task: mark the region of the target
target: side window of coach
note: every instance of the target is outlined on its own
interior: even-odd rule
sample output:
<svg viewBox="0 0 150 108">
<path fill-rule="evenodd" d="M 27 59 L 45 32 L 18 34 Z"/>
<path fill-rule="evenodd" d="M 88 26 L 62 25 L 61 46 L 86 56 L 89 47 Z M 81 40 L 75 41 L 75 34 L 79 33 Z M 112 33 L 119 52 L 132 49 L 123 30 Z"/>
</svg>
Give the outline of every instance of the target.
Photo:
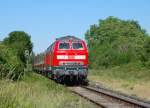
<svg viewBox="0 0 150 108">
<path fill-rule="evenodd" d="M 73 43 L 72 44 L 72 48 L 75 49 L 83 49 L 83 46 L 81 42 L 75 42 Z"/>
<path fill-rule="evenodd" d="M 65 42 L 61 42 L 63 43 L 59 43 L 59 49 L 63 49 L 61 50 L 66 49 L 70 49 L 70 47 L 69 43 Z"/>
</svg>

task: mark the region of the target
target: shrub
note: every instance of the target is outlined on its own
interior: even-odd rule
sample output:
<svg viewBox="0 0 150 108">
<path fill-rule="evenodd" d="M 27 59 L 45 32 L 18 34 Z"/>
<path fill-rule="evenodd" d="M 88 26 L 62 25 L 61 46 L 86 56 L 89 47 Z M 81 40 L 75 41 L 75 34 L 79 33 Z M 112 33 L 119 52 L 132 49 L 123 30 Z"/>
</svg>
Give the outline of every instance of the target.
<svg viewBox="0 0 150 108">
<path fill-rule="evenodd" d="M 20 78 L 23 74 L 23 65 L 19 58 L 17 56 L 16 51 L 12 49 L 7 47 L 8 46 L 2 45 L 0 45 L 0 78 L 11 78 L 9 79 L 15 80 L 20 79 Z"/>
</svg>

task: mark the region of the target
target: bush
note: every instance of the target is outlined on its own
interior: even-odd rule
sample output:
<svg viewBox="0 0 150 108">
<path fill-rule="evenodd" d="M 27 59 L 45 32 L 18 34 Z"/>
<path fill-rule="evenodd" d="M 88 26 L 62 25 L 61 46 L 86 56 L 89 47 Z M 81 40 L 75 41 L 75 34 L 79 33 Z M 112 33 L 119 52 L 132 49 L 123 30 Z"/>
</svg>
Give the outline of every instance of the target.
<svg viewBox="0 0 150 108">
<path fill-rule="evenodd" d="M 3 43 L 3 44 L 8 46 L 16 50 L 16 53 L 17 55 L 24 65 L 25 67 L 26 59 L 24 54 L 25 50 L 29 50 L 29 54 L 30 52 L 31 54 L 33 45 L 31 41 L 31 36 L 26 33 L 27 32 L 21 31 L 14 31 L 10 33 L 9 33 L 8 37 L 4 38 Z"/>
<path fill-rule="evenodd" d="M 109 17 L 104 20 L 100 20 L 98 24 L 91 25 L 90 29 L 85 33 L 85 39 L 86 39 L 89 51 L 89 56 L 90 68 L 94 68 L 93 69 L 101 67 L 112 67 L 140 61 L 142 56 L 145 61 L 150 61 L 146 58 L 150 55 L 149 52 L 149 44 L 150 42 L 145 46 L 147 51 L 147 54 L 143 56 L 143 46 L 149 37 L 149 36 L 144 29 L 143 30 L 137 21 L 129 20 L 123 20 L 113 17 Z M 147 66 L 149 63 L 150 62 L 147 62 Z"/>
<path fill-rule="evenodd" d="M 12 49 L 7 47 L 8 46 L 2 45 L 0 45 L 0 78 L 9 78 L 13 80 L 17 80 L 20 79 L 20 78 L 23 74 L 23 65 L 19 58 L 17 56 L 16 51 Z"/>
</svg>

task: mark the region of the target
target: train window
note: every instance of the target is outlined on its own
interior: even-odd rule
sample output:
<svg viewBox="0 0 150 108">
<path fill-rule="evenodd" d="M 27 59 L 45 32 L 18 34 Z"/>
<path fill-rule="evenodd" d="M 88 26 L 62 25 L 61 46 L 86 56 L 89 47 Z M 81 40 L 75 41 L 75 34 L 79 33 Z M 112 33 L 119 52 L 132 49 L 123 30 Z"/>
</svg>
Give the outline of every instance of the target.
<svg viewBox="0 0 150 108">
<path fill-rule="evenodd" d="M 63 42 L 65 43 L 60 43 L 59 45 L 59 49 L 70 49 L 70 47 L 69 43 Z"/>
<path fill-rule="evenodd" d="M 82 43 L 76 42 L 77 43 L 72 43 L 72 48 L 75 49 L 83 49 L 83 47 Z"/>
</svg>

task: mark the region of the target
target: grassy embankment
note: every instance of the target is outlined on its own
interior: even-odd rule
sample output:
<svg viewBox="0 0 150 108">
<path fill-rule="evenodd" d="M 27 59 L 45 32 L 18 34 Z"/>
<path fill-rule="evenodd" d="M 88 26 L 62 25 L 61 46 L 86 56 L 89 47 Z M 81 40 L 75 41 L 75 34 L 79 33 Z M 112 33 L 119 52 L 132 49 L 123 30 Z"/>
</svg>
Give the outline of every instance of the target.
<svg viewBox="0 0 150 108">
<path fill-rule="evenodd" d="M 23 80 L 16 82 L 8 80 L 0 80 L 0 108 L 89 108 L 93 107 L 90 103 L 75 95 L 71 93 L 61 85 L 58 85 L 52 81 L 40 75 L 33 73 L 29 73 L 23 77 Z"/>
<path fill-rule="evenodd" d="M 95 81 L 108 88 L 118 91 L 128 94 L 136 96 L 150 100 L 150 70 L 143 67 L 140 66 L 142 65 L 129 64 L 128 65 L 118 66 L 112 68 L 106 69 L 101 68 L 98 70 L 90 70 L 89 73 L 89 79 Z"/>
</svg>

